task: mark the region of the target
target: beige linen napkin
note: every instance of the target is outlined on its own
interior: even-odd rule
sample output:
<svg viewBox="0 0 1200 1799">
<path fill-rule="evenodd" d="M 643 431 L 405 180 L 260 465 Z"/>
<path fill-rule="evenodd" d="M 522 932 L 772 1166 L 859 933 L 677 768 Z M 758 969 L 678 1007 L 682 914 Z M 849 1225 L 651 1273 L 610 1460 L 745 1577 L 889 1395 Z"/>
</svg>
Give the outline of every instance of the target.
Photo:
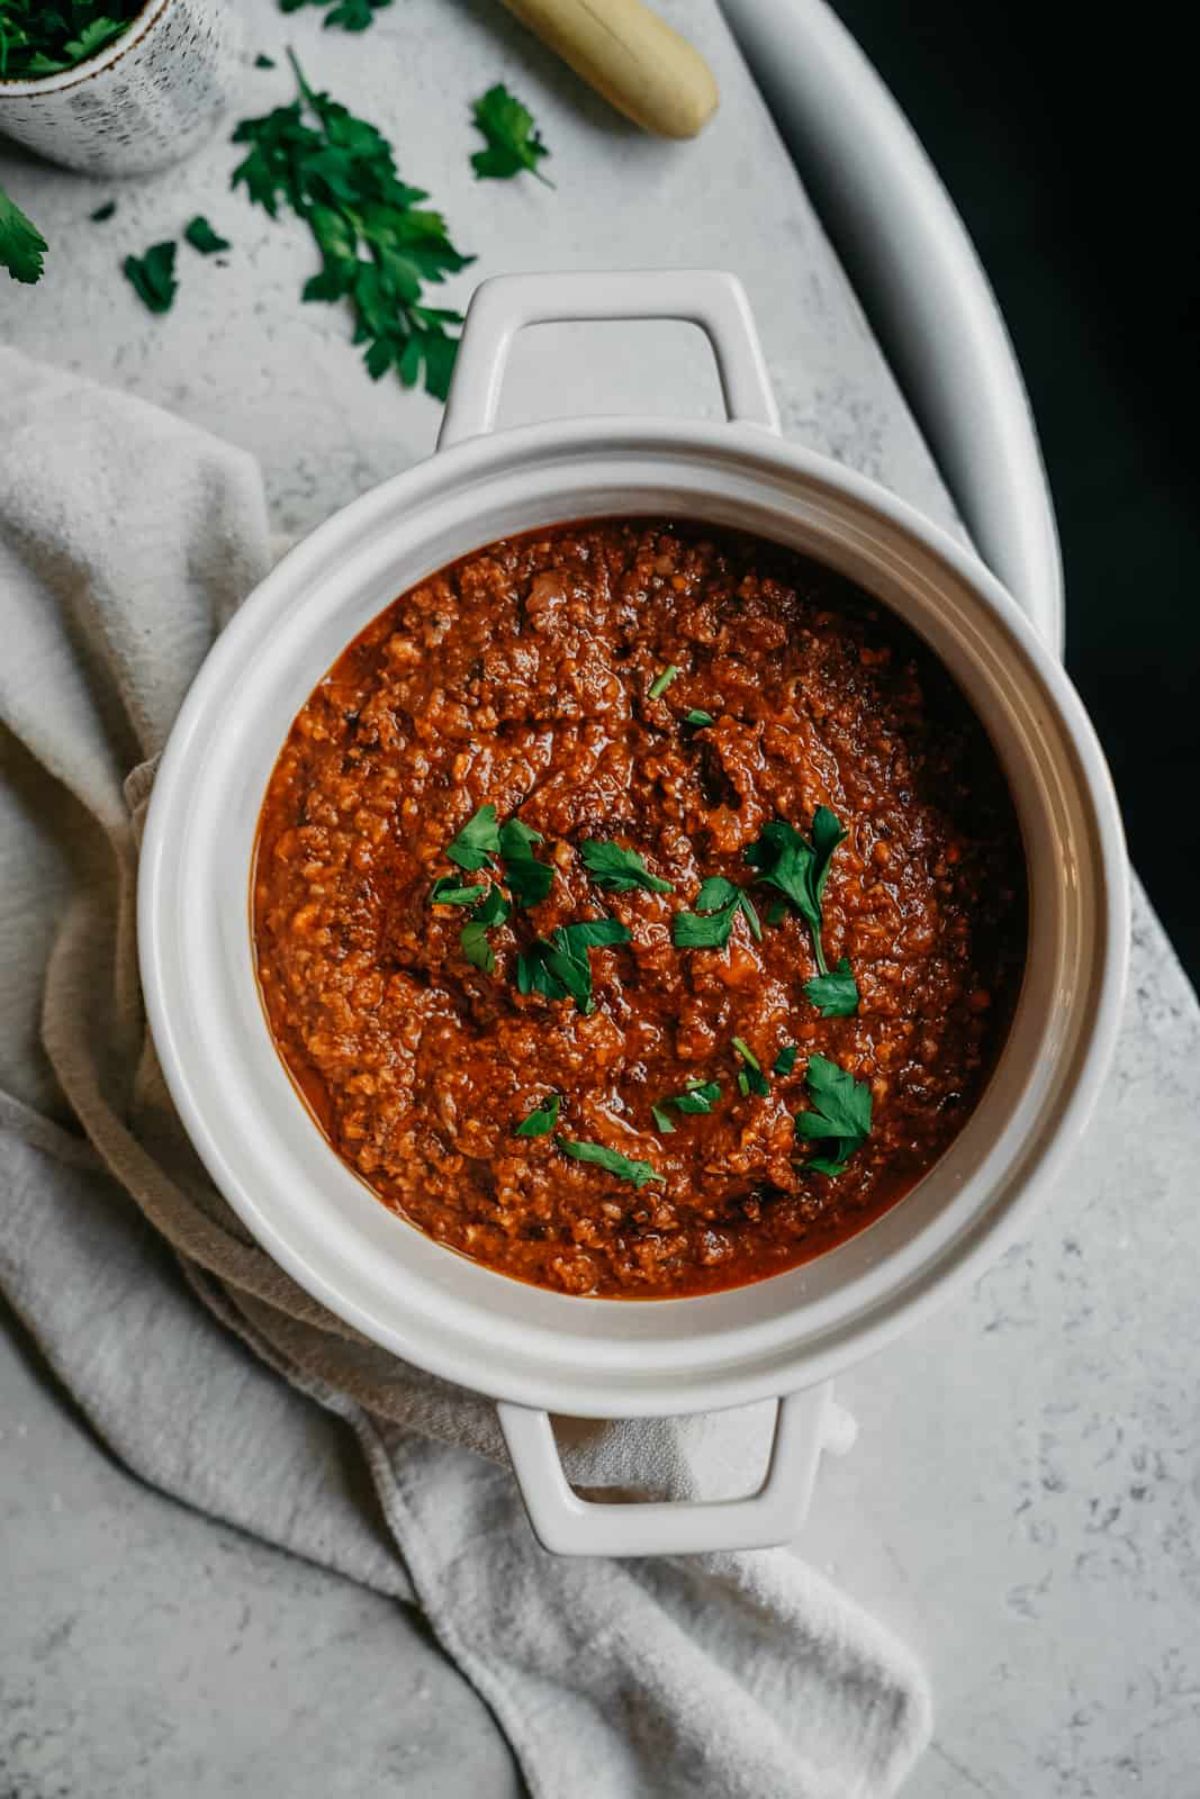
<svg viewBox="0 0 1200 1799">
<path fill-rule="evenodd" d="M 895 1791 L 929 1735 L 929 1705 L 922 1676 L 900 1645 L 792 1553 L 775 1551 L 681 1561 L 561 1561 L 540 1550 L 525 1520 L 490 1403 L 387 1356 L 322 1309 L 259 1249 L 207 1180 L 173 1113 L 148 1040 L 137 980 L 133 913 L 138 830 L 157 755 L 206 648 L 271 559 L 259 472 L 246 455 L 149 406 L 0 350 L 0 980 L 0 1286 L 102 1437 L 145 1479 L 223 1518 L 423 1608 L 442 1644 L 497 1714 L 534 1794 L 562 1798 L 875 1799 Z M 765 1454 L 769 1407 L 733 1416 L 575 1431 L 567 1469 L 575 1481 L 684 1496 L 742 1491 Z M 367 1461 L 383 1516 L 358 1493 L 334 1419 L 350 1424 Z"/>
</svg>

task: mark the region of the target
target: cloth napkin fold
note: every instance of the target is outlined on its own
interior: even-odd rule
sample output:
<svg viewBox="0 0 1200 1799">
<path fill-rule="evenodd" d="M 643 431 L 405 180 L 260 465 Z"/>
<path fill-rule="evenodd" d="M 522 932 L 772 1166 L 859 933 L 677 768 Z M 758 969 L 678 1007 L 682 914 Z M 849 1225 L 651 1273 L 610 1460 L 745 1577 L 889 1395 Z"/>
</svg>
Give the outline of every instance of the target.
<svg viewBox="0 0 1200 1799">
<path fill-rule="evenodd" d="M 145 404 L 0 350 L 0 956 L 0 1287 L 100 1435 L 139 1475 L 179 1498 L 424 1610 L 440 1642 L 496 1713 L 534 1794 L 551 1798 L 873 1799 L 894 1792 L 928 1738 L 930 1705 L 920 1669 L 885 1631 L 789 1551 L 636 1562 L 555 1559 L 536 1544 L 523 1512 L 490 1403 L 386 1355 L 321 1308 L 262 1253 L 207 1179 L 172 1109 L 148 1039 L 137 980 L 133 910 L 138 834 L 157 754 L 208 645 L 271 561 L 259 471 L 245 454 Z M 572 1427 L 565 1460 L 574 1482 L 684 1497 L 742 1492 L 765 1458 L 771 1407 L 711 1418 Z M 378 1504 L 343 1451 L 347 1423 L 361 1446 Z"/>
</svg>

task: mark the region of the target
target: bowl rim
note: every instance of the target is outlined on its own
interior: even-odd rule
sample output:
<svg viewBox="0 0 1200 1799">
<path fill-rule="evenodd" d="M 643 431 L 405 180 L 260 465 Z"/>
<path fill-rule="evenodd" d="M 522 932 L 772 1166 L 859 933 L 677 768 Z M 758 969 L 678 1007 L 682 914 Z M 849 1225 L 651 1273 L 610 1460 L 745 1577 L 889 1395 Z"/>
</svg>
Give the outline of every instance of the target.
<svg viewBox="0 0 1200 1799">
<path fill-rule="evenodd" d="M 261 1244 L 308 1292 L 371 1339 L 435 1374 L 498 1398 L 596 1417 L 696 1411 L 737 1404 L 810 1385 L 864 1356 L 914 1324 L 976 1275 L 1018 1232 L 1085 1127 L 1114 1046 L 1123 995 L 1128 934 L 1128 885 L 1120 818 L 1106 765 L 1086 713 L 1058 662 L 1016 604 L 972 554 L 902 500 L 858 473 L 752 426 L 605 417 L 528 425 L 470 440 L 381 484 L 328 519 L 277 565 L 221 634 L 186 698 L 161 762 L 145 830 L 139 879 L 139 950 L 147 1009 L 165 1078 L 191 1138 L 217 1184 Z M 487 1358 L 472 1359 L 439 1341 L 381 1327 L 279 1236 L 225 1159 L 217 1126 L 196 1103 L 172 1021 L 160 963 L 161 889 L 176 804 L 208 705 L 242 655 L 242 643 L 283 603 L 307 564 L 352 546 L 368 526 L 422 501 L 421 485 L 440 478 L 467 487 L 504 458 L 522 451 L 567 457 L 591 449 L 597 438 L 634 447 L 644 454 L 736 457 L 748 466 L 798 480 L 880 517 L 940 564 L 980 602 L 980 612 L 1015 642 L 1068 738 L 1094 831 L 1101 891 L 1096 898 L 1098 972 L 1089 1027 L 1047 1140 L 1039 1146 L 1025 1177 L 1000 1210 L 941 1250 L 931 1266 L 861 1321 L 847 1318 L 815 1351 L 801 1351 L 789 1369 L 733 1370 L 698 1375 L 693 1386 L 613 1381 L 598 1394 L 575 1391 L 551 1373 L 499 1371 Z M 711 1295 L 649 1302 L 655 1309 L 704 1307 Z M 631 1302 L 570 1298 L 567 1305 L 628 1308 Z M 771 1288 L 785 1273 L 755 1285 Z"/>
</svg>

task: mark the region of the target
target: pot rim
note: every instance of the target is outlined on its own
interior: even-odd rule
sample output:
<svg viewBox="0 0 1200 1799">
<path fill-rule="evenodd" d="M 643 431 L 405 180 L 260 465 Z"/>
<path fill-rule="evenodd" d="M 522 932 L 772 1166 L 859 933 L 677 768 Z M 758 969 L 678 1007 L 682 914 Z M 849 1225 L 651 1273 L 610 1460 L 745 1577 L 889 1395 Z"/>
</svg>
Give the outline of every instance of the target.
<svg viewBox="0 0 1200 1799">
<path fill-rule="evenodd" d="M 162 759 L 146 826 L 139 883 L 139 944 L 147 1009 L 167 1084 L 192 1139 L 214 1180 L 264 1247 L 308 1292 L 376 1342 L 440 1376 L 497 1398 L 593 1417 L 679 1413 L 740 1404 L 810 1385 L 881 1347 L 963 1286 L 1014 1237 L 1084 1129 L 1109 1061 L 1119 1022 L 1128 936 L 1128 889 L 1120 819 L 1106 765 L 1087 716 L 1061 668 L 1020 609 L 973 555 L 903 501 L 866 478 L 800 445 L 783 442 L 756 425 L 591 417 L 531 425 L 467 441 L 372 489 L 328 520 L 277 564 L 218 639 L 184 703 Z M 420 1330 L 420 1320 L 383 1327 L 283 1236 L 224 1153 L 220 1125 L 195 1098 L 187 1049 L 176 1029 L 163 958 L 164 880 L 178 846 L 171 841 L 208 720 L 238 671 L 263 653 L 265 627 L 285 615 L 298 587 L 389 523 L 418 514 L 439 489 L 465 494 L 506 463 L 585 461 L 605 443 L 662 462 L 669 482 L 671 457 L 738 465 L 765 486 L 771 477 L 846 505 L 866 521 L 881 519 L 974 599 L 983 629 L 1000 640 L 999 652 L 1029 669 L 1075 759 L 1073 774 L 1094 837 L 1096 943 L 1089 1016 L 1065 1074 L 1052 1126 L 1010 1159 L 1004 1177 L 1011 1190 L 998 1207 L 977 1202 L 975 1215 L 898 1286 L 823 1332 L 816 1347 L 753 1357 L 753 1329 L 742 1333 L 748 1347 L 735 1366 L 634 1379 L 600 1370 L 592 1392 L 536 1364 L 521 1370 Z M 719 1295 L 640 1302 L 569 1298 L 562 1303 L 581 1310 L 618 1307 L 628 1320 L 642 1307 L 696 1319 L 683 1343 L 705 1341 L 705 1311 Z M 732 1293 L 760 1294 L 802 1271 L 793 1270 Z M 487 1271 L 489 1279 L 528 1293 L 541 1292 Z M 627 503 L 609 508 L 610 517 L 638 511 Z M 312 672 L 309 688 L 321 677 L 328 660 Z M 880 1229 L 877 1223 L 851 1242 L 861 1242 Z M 280 742 L 295 712 L 280 721 Z M 309 1120 L 314 1149 L 323 1139 Z M 566 1325 L 559 1337 L 583 1340 Z M 911 1193 L 886 1219 L 912 1203 Z M 602 516 L 592 507 L 576 516 Z"/>
</svg>

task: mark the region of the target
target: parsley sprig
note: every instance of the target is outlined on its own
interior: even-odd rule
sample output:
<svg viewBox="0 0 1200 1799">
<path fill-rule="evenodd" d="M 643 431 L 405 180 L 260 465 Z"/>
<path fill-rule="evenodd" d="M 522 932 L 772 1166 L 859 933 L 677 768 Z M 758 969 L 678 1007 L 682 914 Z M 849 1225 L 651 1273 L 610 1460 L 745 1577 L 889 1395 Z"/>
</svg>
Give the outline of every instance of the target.
<svg viewBox="0 0 1200 1799">
<path fill-rule="evenodd" d="M 474 153 L 470 160 L 477 179 L 511 179 L 523 171 L 533 173 L 545 186 L 554 186 L 537 165 L 550 154 L 528 109 L 501 83 L 497 83 L 472 104 L 472 121 L 485 139 L 486 148 Z"/>
<path fill-rule="evenodd" d="M 648 1162 L 628 1158 L 619 1152 L 593 1142 L 568 1139 L 558 1134 L 554 1140 L 562 1151 L 573 1159 L 598 1166 L 622 1179 L 632 1182 L 638 1190 L 650 1182 L 660 1182 L 665 1178 Z"/>
<path fill-rule="evenodd" d="M 729 940 L 735 918 L 742 913 L 755 940 L 761 940 L 762 930 L 756 909 L 747 894 L 733 882 L 722 876 L 713 876 L 704 881 L 697 896 L 695 910 L 677 913 L 672 924 L 673 941 L 678 948 L 723 948 Z"/>
<path fill-rule="evenodd" d="M 812 1108 L 795 1115 L 796 1134 L 804 1140 L 824 1142 L 827 1146 L 821 1155 L 812 1157 L 805 1163 L 808 1169 L 834 1178 L 845 1171 L 849 1157 L 862 1147 L 871 1129 L 872 1115 L 872 1096 L 869 1082 L 859 1080 L 822 1055 L 814 1054 L 809 1057 L 805 1077 Z"/>
<path fill-rule="evenodd" d="M 394 369 L 404 387 L 413 387 L 422 376 L 427 393 L 445 399 L 458 344 L 450 329 L 462 323 L 460 313 L 423 304 L 424 284 L 439 283 L 474 260 L 453 247 L 442 215 L 421 206 L 428 194 L 400 180 L 391 146 L 376 128 L 308 84 L 294 55 L 288 52 L 299 90 L 297 100 L 260 118 L 243 120 L 234 131 L 234 142 L 248 146 L 248 153 L 232 175 L 232 186 L 244 185 L 250 199 L 276 218 L 282 202 L 308 225 L 321 256 L 321 270 L 306 283 L 301 298 L 314 302 L 349 301 L 354 319 L 354 343 L 366 345 L 364 363 L 373 380 Z"/>
<path fill-rule="evenodd" d="M 573 998 L 580 1013 L 587 1015 L 594 1010 L 592 969 L 588 952 L 591 947 L 611 946 L 630 941 L 631 933 L 617 918 L 605 918 L 575 922 L 556 928 L 549 939 L 539 938 L 518 955 L 516 973 L 518 991 L 522 994 L 538 993 L 552 999 Z"/>
<path fill-rule="evenodd" d="M 747 862 L 757 871 L 758 879 L 775 887 L 798 912 L 808 926 L 819 974 L 806 984 L 805 991 L 824 1017 L 852 1015 L 858 1008 L 859 995 L 848 959 L 842 958 L 833 972 L 828 967 L 822 943 L 822 901 L 835 850 L 849 835 L 831 809 L 822 805 L 815 810 L 810 840 L 784 819 L 771 820 L 745 852 Z M 776 920 L 774 908 L 768 922 Z"/>
<path fill-rule="evenodd" d="M 697 1115 L 711 1114 L 714 1104 L 721 1096 L 720 1083 L 715 1080 L 703 1082 L 697 1079 L 688 1082 L 682 1093 L 668 1096 L 650 1108 L 657 1129 L 664 1134 L 674 1134 L 676 1127 L 666 1108 L 673 1107 L 682 1114 Z"/>
<path fill-rule="evenodd" d="M 621 892 L 639 888 L 658 893 L 672 892 L 674 884 L 651 873 L 639 852 L 625 849 L 612 840 L 588 839 L 579 846 L 581 859 L 597 885 Z"/>
</svg>

